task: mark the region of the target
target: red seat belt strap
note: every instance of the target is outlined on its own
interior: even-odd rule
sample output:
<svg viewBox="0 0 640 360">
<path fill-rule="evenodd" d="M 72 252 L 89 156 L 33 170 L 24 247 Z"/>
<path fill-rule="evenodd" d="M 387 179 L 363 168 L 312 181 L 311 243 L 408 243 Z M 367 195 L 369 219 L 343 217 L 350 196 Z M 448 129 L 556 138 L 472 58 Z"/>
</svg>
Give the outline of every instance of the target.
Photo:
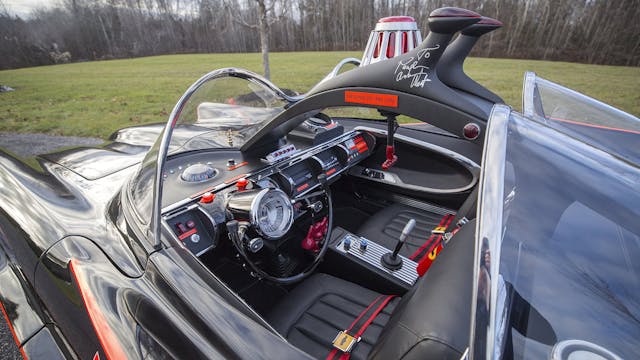
<svg viewBox="0 0 640 360">
<path fill-rule="evenodd" d="M 369 326 L 380 313 L 396 295 L 387 295 L 389 296 L 380 295 L 359 315 L 345 332 L 349 334 L 353 331 L 356 325 L 362 324 L 352 337 L 356 339 L 359 339 Z M 333 348 L 326 360 L 333 360 L 340 353 L 339 360 L 348 360 L 350 356 L 350 352 L 343 352 L 336 348 Z"/>
<path fill-rule="evenodd" d="M 437 243 L 442 236 L 442 234 L 432 233 L 431 235 L 420 248 L 415 251 L 409 258 L 410 259 L 419 262 L 424 255 L 424 250 L 432 245 L 435 238 Z M 454 217 L 454 214 L 447 214 L 442 217 L 437 228 L 448 228 L 450 224 Z"/>
</svg>

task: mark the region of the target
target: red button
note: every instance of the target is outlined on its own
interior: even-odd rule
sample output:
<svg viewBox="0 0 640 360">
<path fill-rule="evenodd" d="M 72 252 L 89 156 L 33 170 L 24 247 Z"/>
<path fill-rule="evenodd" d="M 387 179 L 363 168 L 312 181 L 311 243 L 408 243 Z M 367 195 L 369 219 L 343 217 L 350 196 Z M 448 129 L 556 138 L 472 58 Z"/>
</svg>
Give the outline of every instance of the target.
<svg viewBox="0 0 640 360">
<path fill-rule="evenodd" d="M 205 203 L 212 203 L 215 198 L 215 194 L 212 194 L 211 192 L 207 192 L 202 195 L 200 202 Z"/>
<path fill-rule="evenodd" d="M 240 191 L 244 191 L 246 188 L 248 184 L 248 180 L 246 178 L 242 178 L 238 180 L 236 184 L 238 190 Z"/>
</svg>

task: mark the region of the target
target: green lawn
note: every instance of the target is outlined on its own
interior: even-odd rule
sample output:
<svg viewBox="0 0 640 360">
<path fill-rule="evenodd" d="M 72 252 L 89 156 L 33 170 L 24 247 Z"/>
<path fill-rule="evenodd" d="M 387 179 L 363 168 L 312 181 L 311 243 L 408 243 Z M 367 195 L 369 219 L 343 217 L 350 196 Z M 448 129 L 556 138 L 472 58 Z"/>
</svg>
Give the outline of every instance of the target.
<svg viewBox="0 0 640 360">
<path fill-rule="evenodd" d="M 246 68 L 257 72 L 261 71 L 260 54 L 208 54 L 160 56 L 127 60 L 116 60 L 70 64 L 4 71 L 0 71 L 0 83 L 15 88 L 16 92 L 0 93 L 0 131 L 39 132 L 54 134 L 106 137 L 116 129 L 137 124 L 165 121 L 175 102 L 186 88 L 201 75 L 213 69 L 232 66 Z M 471 76 L 504 98 L 507 103 L 520 110 L 522 79 L 525 70 L 532 70 L 544 77 L 579 91 L 636 115 L 640 114 L 640 68 L 586 65 L 570 63 L 518 60 L 472 58 L 466 62 L 466 69 Z M 271 53 L 272 80 L 281 87 L 304 92 L 319 80 L 343 57 L 360 57 L 360 52 L 296 52 L 296 53 Z"/>
</svg>

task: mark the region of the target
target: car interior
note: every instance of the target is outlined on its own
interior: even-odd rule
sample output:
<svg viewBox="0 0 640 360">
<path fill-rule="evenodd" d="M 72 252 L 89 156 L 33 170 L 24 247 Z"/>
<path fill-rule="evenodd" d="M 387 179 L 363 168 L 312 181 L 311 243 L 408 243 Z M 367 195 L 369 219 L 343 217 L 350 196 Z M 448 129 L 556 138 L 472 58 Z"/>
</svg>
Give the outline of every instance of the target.
<svg viewBox="0 0 640 360">
<path fill-rule="evenodd" d="M 479 147 L 424 123 L 399 126 L 393 139 L 396 161 L 388 167 L 386 122 L 349 118 L 334 118 L 317 112 L 290 132 L 280 147 L 264 156 L 226 149 L 187 152 L 169 158 L 166 167 L 163 203 L 163 217 L 174 241 L 191 252 L 223 282 L 291 343 L 317 359 L 348 354 L 355 359 L 424 358 L 427 354 L 436 358 L 459 359 L 468 346 L 472 283 Z M 343 342 L 345 352 L 337 342 L 343 332 L 349 335 Z"/>
</svg>

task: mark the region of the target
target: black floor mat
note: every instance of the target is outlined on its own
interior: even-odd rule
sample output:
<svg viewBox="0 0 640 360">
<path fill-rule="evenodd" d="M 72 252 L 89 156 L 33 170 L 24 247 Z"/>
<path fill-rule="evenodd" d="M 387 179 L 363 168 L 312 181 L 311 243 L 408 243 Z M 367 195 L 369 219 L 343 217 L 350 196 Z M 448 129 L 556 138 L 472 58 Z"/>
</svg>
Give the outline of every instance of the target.
<svg viewBox="0 0 640 360">
<path fill-rule="evenodd" d="M 333 209 L 334 226 L 339 226 L 351 232 L 355 233 L 357 230 L 371 215 L 360 209 L 353 207 L 340 207 Z"/>
<path fill-rule="evenodd" d="M 242 298 L 257 312 L 262 315 L 268 312 L 288 292 L 285 289 L 275 284 L 259 280 L 249 275 L 247 271 L 239 264 L 228 259 L 223 258 L 219 260 L 213 271 L 227 286 L 238 294 Z"/>
</svg>

